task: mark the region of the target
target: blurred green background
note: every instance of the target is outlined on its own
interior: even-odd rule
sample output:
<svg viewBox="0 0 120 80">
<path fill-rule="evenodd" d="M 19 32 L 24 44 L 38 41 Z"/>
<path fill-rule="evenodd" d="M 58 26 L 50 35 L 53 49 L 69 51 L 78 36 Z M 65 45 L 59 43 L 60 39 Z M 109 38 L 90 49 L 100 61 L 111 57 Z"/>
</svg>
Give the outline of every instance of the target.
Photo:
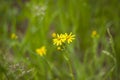
<svg viewBox="0 0 120 80">
<path fill-rule="evenodd" d="M 61 54 L 65 53 L 61 51 L 57 51 L 53 44 L 51 35 L 53 32 L 58 33 L 68 33 L 73 32 L 76 36 L 74 41 L 67 47 L 67 51 L 69 51 L 69 56 L 71 61 L 74 78 L 76 80 L 120 80 L 120 53 L 119 55 L 120 45 L 119 43 L 120 39 L 120 1 L 118 0 L 0 0 L 0 80 L 72 80 L 71 75 L 68 69 L 68 65 L 67 65 L 65 60 Z M 35 50 L 44 45 L 47 49 L 46 55 L 44 58 L 36 54 Z M 91 38 L 91 34 L 93 30 L 96 30 L 100 38 Z M 14 33 L 19 37 L 15 40 L 11 39 L 11 34 Z M 109 31 L 106 30 L 109 29 Z"/>
</svg>

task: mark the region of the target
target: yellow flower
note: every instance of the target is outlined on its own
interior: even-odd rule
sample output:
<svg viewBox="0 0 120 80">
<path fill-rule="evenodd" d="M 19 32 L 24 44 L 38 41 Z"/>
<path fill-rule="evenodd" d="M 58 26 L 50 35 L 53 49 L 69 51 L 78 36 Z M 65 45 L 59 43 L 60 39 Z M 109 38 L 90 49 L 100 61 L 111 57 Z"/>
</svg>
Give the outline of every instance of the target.
<svg viewBox="0 0 120 80">
<path fill-rule="evenodd" d="M 41 56 L 46 55 L 46 48 L 47 47 L 43 46 L 40 48 L 36 49 L 36 53 L 40 55 Z"/>
<path fill-rule="evenodd" d="M 56 33 L 52 33 L 52 37 L 56 37 Z"/>
<path fill-rule="evenodd" d="M 63 34 L 59 34 L 61 35 L 57 34 L 56 38 L 53 39 L 53 44 L 59 46 L 60 44 L 61 46 L 64 41 L 65 43 L 65 39 Z"/>
<path fill-rule="evenodd" d="M 17 39 L 18 38 L 16 34 L 14 33 L 11 34 L 11 39 Z"/>
<path fill-rule="evenodd" d="M 61 40 L 63 44 L 66 40 L 66 35 L 64 34 L 60 34 Z"/>
<path fill-rule="evenodd" d="M 57 50 L 61 50 L 61 47 L 57 47 Z"/>
<path fill-rule="evenodd" d="M 98 35 L 96 30 L 93 30 L 91 34 L 92 39 L 93 38 L 98 37 L 100 36 Z"/>
<path fill-rule="evenodd" d="M 66 34 L 59 34 L 61 35 L 57 34 L 56 36 L 53 40 L 53 44 L 57 46 L 61 46 L 63 43 L 67 42 L 68 44 L 72 42 L 75 38 L 75 35 L 72 34 L 72 31 L 70 34 L 64 33 Z"/>
<path fill-rule="evenodd" d="M 67 43 L 69 44 L 70 43 L 75 39 L 75 35 L 72 35 L 72 31 L 69 35 L 66 33 L 65 34 Z"/>
</svg>

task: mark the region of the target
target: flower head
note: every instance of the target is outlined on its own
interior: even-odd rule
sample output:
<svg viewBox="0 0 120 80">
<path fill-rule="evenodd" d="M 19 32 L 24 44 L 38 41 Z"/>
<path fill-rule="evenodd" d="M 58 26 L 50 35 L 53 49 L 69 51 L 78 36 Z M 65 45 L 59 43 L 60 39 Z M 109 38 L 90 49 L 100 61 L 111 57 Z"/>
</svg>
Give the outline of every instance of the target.
<svg viewBox="0 0 120 80">
<path fill-rule="evenodd" d="M 56 37 L 56 33 L 52 33 L 52 37 Z"/>
<path fill-rule="evenodd" d="M 11 34 L 11 39 L 17 39 L 19 37 L 14 33 Z"/>
<path fill-rule="evenodd" d="M 94 38 L 99 37 L 99 35 L 98 35 L 96 30 L 93 30 L 91 34 L 91 37 Z"/>
<path fill-rule="evenodd" d="M 53 39 L 53 44 L 58 46 L 61 45 L 62 45 L 62 44 L 65 40 L 64 35 L 62 34 L 58 35 L 60 34 L 57 34 L 56 38 Z"/>
<path fill-rule="evenodd" d="M 75 35 L 72 34 L 72 32 L 69 34 L 66 33 L 62 34 L 56 34 L 56 35 L 54 34 L 52 35 L 57 37 L 54 37 L 53 42 L 54 45 L 58 46 L 62 46 L 62 44 L 67 43 L 69 44 L 70 43 L 75 39 Z"/>
<path fill-rule="evenodd" d="M 60 51 L 61 49 L 61 47 L 57 47 L 57 50 Z"/>
<path fill-rule="evenodd" d="M 68 36 L 68 34 L 64 34 L 66 35 L 66 40 L 68 44 L 72 42 L 75 38 L 75 35 L 72 35 L 72 31 Z"/>
<path fill-rule="evenodd" d="M 46 55 L 46 48 L 47 47 L 43 46 L 41 47 L 37 49 L 36 48 L 36 53 L 40 55 L 41 56 Z"/>
</svg>

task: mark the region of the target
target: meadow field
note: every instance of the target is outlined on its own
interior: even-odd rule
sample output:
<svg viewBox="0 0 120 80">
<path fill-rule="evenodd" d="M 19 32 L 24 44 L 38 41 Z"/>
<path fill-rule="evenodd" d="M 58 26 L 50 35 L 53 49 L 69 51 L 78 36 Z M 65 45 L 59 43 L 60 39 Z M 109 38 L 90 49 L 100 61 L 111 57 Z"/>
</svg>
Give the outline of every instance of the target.
<svg viewBox="0 0 120 80">
<path fill-rule="evenodd" d="M 0 0 L 0 80 L 120 80 L 120 40 L 120 0 Z"/>
</svg>

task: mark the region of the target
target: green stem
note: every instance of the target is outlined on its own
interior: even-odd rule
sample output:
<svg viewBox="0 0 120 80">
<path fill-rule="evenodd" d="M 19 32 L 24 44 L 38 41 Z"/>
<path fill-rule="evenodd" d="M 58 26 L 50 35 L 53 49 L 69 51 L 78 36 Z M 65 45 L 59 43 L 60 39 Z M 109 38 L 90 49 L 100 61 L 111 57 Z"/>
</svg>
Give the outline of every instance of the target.
<svg viewBox="0 0 120 80">
<path fill-rule="evenodd" d="M 109 28 L 108 27 L 107 31 L 110 38 L 110 42 L 112 50 L 113 53 L 116 58 L 116 54 L 114 46 L 113 38 L 110 32 Z"/>
<path fill-rule="evenodd" d="M 69 67 L 70 73 L 70 77 L 71 75 L 72 80 L 76 80 L 74 78 L 73 70 L 72 69 L 72 65 L 70 59 L 65 55 L 63 55 L 65 59 L 66 60 Z"/>
<path fill-rule="evenodd" d="M 110 32 L 109 28 L 107 28 L 107 31 L 110 38 L 110 45 L 112 50 L 112 54 L 113 52 L 115 59 L 114 57 L 115 69 L 116 69 L 115 72 L 117 77 L 117 63 L 116 56 L 116 52 L 114 46 L 113 38 Z"/>
<path fill-rule="evenodd" d="M 52 70 L 52 66 L 50 62 L 44 57 L 41 58 L 48 64 L 50 70 Z"/>
</svg>

